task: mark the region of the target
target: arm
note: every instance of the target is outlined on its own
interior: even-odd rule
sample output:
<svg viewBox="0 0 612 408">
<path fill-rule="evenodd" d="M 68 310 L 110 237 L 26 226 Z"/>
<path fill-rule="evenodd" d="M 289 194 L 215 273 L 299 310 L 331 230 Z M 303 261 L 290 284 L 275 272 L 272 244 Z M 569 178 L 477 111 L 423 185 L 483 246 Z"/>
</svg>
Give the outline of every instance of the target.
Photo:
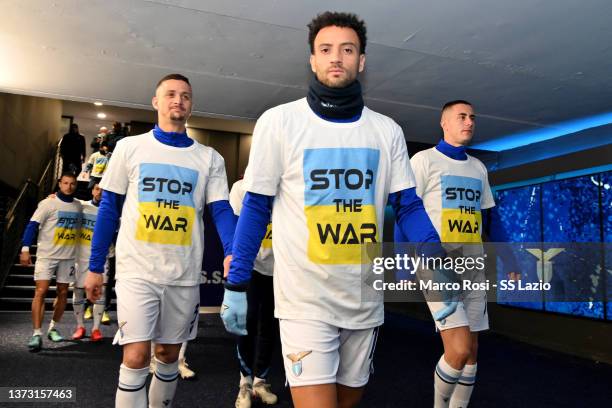
<svg viewBox="0 0 612 408">
<path fill-rule="evenodd" d="M 226 284 L 226 288 L 233 291 L 245 291 L 251 276 L 253 265 L 269 222 L 272 208 L 273 197 L 254 193 L 247 192 L 244 199 L 240 217 L 236 227 L 235 238 L 232 251 L 233 257 Z"/>
<path fill-rule="evenodd" d="M 22 241 L 22 247 L 20 255 L 20 264 L 25 266 L 27 265 L 31 265 L 31 257 L 29 252 L 29 248 L 33 243 L 39 228 L 40 224 L 36 221 L 31 220 L 26 227 Z"/>
<path fill-rule="evenodd" d="M 237 219 L 228 200 L 220 200 L 209 203 L 208 207 L 210 211 L 218 233 L 223 245 L 224 253 L 226 257 L 232 254 L 232 247 Z"/>
<path fill-rule="evenodd" d="M 125 196 L 105 190 L 103 191 L 99 209 L 95 224 L 91 247 L 91 252 L 89 270 L 97 274 L 102 274 L 104 271 L 104 265 L 108 254 L 109 248 L 113 241 L 119 222 Z"/>
<path fill-rule="evenodd" d="M 424 208 L 422 201 L 416 194 L 415 188 L 409 188 L 389 195 L 389 202 L 393 207 L 396 217 L 396 227 L 404 238 L 409 242 L 420 243 L 417 247 L 417 252 L 428 257 L 445 256 L 446 252 L 440 243 L 440 238 Z"/>
</svg>

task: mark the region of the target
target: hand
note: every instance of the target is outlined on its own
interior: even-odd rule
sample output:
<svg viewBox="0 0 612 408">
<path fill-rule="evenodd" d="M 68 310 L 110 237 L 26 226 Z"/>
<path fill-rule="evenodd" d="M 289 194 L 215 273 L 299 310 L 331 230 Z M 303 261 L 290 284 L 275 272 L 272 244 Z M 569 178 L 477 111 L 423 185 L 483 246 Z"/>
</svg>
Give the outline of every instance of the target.
<svg viewBox="0 0 612 408">
<path fill-rule="evenodd" d="M 520 281 L 521 279 L 521 273 L 519 272 L 509 272 L 508 275 L 508 279 L 512 281 Z"/>
<path fill-rule="evenodd" d="M 239 292 L 225 289 L 225 291 L 220 314 L 225 327 L 228 332 L 242 336 L 247 335 L 246 324 L 247 305 L 246 292 Z"/>
<path fill-rule="evenodd" d="M 223 277 L 226 278 L 228 277 L 230 266 L 232 259 L 232 255 L 227 255 L 229 256 L 226 256 L 223 262 L 224 272 Z"/>
<path fill-rule="evenodd" d="M 20 265 L 25 266 L 27 266 L 32 265 L 30 253 L 25 251 L 22 251 L 19 257 Z"/>
<path fill-rule="evenodd" d="M 103 284 L 103 274 L 89 271 L 88 270 L 84 286 L 86 293 L 88 301 L 89 300 L 93 303 L 101 297 Z"/>
<path fill-rule="evenodd" d="M 459 297 L 461 292 L 454 289 L 442 289 L 440 296 L 441 298 L 440 307 L 436 310 L 432 310 L 432 315 L 435 321 L 442 321 L 455 312 L 458 306 Z M 454 269 L 443 267 L 442 268 L 433 270 L 433 278 L 434 282 L 445 285 L 447 285 L 460 282 Z"/>
</svg>

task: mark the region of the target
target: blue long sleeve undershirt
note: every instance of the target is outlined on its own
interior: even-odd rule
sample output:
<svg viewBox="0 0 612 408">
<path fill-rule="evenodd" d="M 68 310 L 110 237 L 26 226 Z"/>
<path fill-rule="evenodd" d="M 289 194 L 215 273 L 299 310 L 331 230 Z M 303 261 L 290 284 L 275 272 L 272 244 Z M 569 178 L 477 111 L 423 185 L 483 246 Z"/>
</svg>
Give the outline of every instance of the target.
<svg viewBox="0 0 612 408">
<path fill-rule="evenodd" d="M 446 252 L 441 245 L 439 236 L 426 212 L 421 199 L 417 196 L 415 188 L 410 188 L 393 193 L 389 195 L 389 203 L 393 207 L 396 217 L 396 221 L 394 234 L 395 242 L 404 242 L 419 243 L 416 248 L 418 253 L 428 257 L 445 256 Z"/>
<path fill-rule="evenodd" d="M 227 256 L 232 254 L 232 248 L 236 226 L 238 218 L 234 213 L 228 200 L 218 200 L 207 205 L 211 213 L 212 218 L 224 248 L 224 255 Z"/>
<path fill-rule="evenodd" d="M 242 207 L 236 228 L 233 246 L 233 256 L 229 274 L 225 285 L 228 289 L 236 291 L 245 291 L 249 281 L 250 281 L 254 263 L 271 216 L 273 197 L 255 193 L 247 192 L 244 197 Z"/>
<path fill-rule="evenodd" d="M 91 247 L 91 253 L 89 263 L 89 270 L 96 273 L 103 273 L 110 246 L 114 239 L 118 227 L 122 209 L 125 198 L 125 195 L 115 193 L 110 191 L 104 190 L 102 194 L 102 198 L 99 205 L 99 209 L 95 224 Z"/>
<path fill-rule="evenodd" d="M 33 244 L 40 225 L 38 222 L 34 221 L 30 221 L 26 227 L 22 241 L 22 246 L 26 246 L 29 247 Z"/>
</svg>

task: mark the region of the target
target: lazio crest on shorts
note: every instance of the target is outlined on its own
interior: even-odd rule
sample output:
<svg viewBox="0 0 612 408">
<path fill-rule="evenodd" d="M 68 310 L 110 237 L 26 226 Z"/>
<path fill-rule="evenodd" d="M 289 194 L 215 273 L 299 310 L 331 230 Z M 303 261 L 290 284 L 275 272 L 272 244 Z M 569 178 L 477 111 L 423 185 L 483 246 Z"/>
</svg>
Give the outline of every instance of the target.
<svg viewBox="0 0 612 408">
<path fill-rule="evenodd" d="M 441 177 L 442 196 L 441 229 L 441 238 L 442 242 L 460 242 L 458 243 L 482 242 L 481 236 L 482 222 L 481 208 L 482 186 L 483 182 L 479 179 L 460 176 L 446 175 Z"/>
<path fill-rule="evenodd" d="M 168 164 L 150 163 L 141 163 L 139 169 L 138 198 L 139 216 L 136 231 L 136 239 L 142 241 L 153 243 L 186 246 L 192 245 L 192 230 L 196 212 L 193 196 L 198 180 L 198 172 L 192 169 Z"/>
<path fill-rule="evenodd" d="M 380 241 L 379 236 L 375 202 L 376 196 L 376 184 L 380 153 L 379 150 L 367 148 L 322 148 L 320 149 L 305 149 L 303 159 L 303 172 L 305 184 L 304 200 L 306 217 L 309 236 L 307 254 L 309 260 L 318 264 L 361 264 L 361 244 Z"/>
</svg>

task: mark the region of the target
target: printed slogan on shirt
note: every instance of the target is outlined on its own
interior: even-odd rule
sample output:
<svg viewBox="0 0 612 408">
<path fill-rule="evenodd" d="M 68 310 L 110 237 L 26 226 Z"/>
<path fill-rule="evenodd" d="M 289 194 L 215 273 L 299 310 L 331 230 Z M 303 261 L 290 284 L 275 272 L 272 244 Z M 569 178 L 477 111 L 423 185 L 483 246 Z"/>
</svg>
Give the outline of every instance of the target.
<svg viewBox="0 0 612 408">
<path fill-rule="evenodd" d="M 95 225 L 97 214 L 92 214 L 84 213 L 82 214 L 81 225 L 79 235 L 79 244 L 86 246 L 91 246 L 91 242 Z"/>
<path fill-rule="evenodd" d="M 459 242 L 463 243 L 474 242 L 482 242 L 481 237 L 482 220 L 481 209 L 482 181 L 478 179 L 467 177 L 446 175 L 441 177 L 442 195 L 442 224 L 441 228 L 442 234 L 441 238 L 443 242 Z"/>
<path fill-rule="evenodd" d="M 54 231 L 54 236 L 53 241 L 54 245 L 67 246 L 75 245 L 77 239 L 77 235 L 79 227 L 80 217 L 80 213 L 65 211 L 58 211 L 57 215 L 58 219 Z"/>
<path fill-rule="evenodd" d="M 138 187 L 139 210 L 140 214 L 137 224 L 135 239 L 148 242 L 171 245 L 190 246 L 192 241 L 192 230 L 196 212 L 193 198 L 194 190 L 197 184 L 198 175 L 197 171 L 187 168 L 166 164 L 142 163 L 140 167 L 140 177 Z"/>
<path fill-rule="evenodd" d="M 322 148 L 322 149 L 304 149 L 303 166 L 305 185 L 305 212 L 309 234 L 307 255 L 312 262 L 320 264 L 361 264 L 361 244 L 380 241 L 375 204 L 376 182 L 380 154 L 378 150 L 363 148 Z"/>
</svg>

